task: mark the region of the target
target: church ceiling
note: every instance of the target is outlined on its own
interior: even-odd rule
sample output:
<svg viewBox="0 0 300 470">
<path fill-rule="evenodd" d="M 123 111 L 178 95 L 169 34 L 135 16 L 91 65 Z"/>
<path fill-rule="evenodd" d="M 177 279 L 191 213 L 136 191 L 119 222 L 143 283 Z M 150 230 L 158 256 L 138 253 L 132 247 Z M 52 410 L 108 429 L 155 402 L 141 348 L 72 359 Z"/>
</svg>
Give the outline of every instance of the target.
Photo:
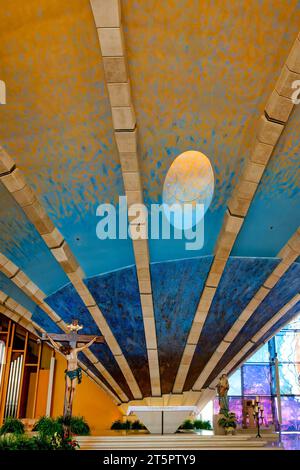
<svg viewBox="0 0 300 470">
<path fill-rule="evenodd" d="M 3 182 L 1 170 L 0 195 L 0 291 L 0 301 L 8 308 L 7 313 L 26 309 L 35 325 L 49 332 L 61 332 L 64 324 L 78 317 L 85 334 L 105 334 L 106 345 L 92 345 L 90 357 L 82 355 L 81 362 L 122 401 L 209 386 L 247 344 L 262 333 L 245 355 L 254 350 L 299 312 L 299 302 L 291 305 L 277 321 L 275 315 L 300 293 L 300 258 L 291 260 L 286 252 L 289 241 L 294 235 L 292 252 L 300 255 L 300 157 L 300 108 L 296 106 L 284 124 L 284 129 L 273 150 L 223 268 L 219 282 L 212 282 L 210 276 L 226 220 L 229 202 L 238 186 L 252 150 L 257 125 L 297 36 L 300 22 L 300 3 L 296 0 L 237 1 L 158 0 L 121 0 L 121 7 L 128 72 L 138 132 L 138 150 L 141 182 L 145 204 L 161 203 L 165 177 L 175 157 L 188 150 L 198 150 L 209 158 L 215 177 L 214 197 L 205 217 L 203 248 L 187 251 L 184 240 L 149 239 L 149 256 L 151 288 L 144 293 L 134 245 L 130 239 L 99 240 L 96 235 L 96 209 L 100 203 L 118 204 L 119 195 L 125 195 L 122 166 L 116 141 L 103 59 L 92 9 L 89 0 L 27 0 L 14 0 L 0 10 L 0 79 L 6 82 L 7 104 L 0 107 L 0 145 L 11 157 L 69 247 L 83 273 L 81 287 L 53 254 L 39 230 Z M 40 298 L 19 281 L 19 271 L 39 288 Z M 13 273 L 5 268 L 9 260 L 19 269 Z M 251 309 L 250 317 L 239 324 L 239 318 Z M 150 296 L 154 314 L 146 314 Z M 48 315 L 48 311 L 55 312 L 58 320 Z"/>
</svg>

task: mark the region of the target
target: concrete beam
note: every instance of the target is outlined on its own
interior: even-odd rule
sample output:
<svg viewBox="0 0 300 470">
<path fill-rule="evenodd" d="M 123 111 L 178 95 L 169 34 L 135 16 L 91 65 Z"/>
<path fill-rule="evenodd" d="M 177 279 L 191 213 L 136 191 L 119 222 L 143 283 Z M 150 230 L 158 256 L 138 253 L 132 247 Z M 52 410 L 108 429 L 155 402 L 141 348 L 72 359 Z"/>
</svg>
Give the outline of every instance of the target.
<svg viewBox="0 0 300 470">
<path fill-rule="evenodd" d="M 243 349 L 231 360 L 221 372 L 221 373 L 228 373 L 230 376 L 238 366 L 241 360 L 246 361 L 250 357 L 264 344 L 268 341 L 282 329 L 282 325 L 277 331 L 271 333 L 266 340 L 262 343 L 260 342 L 263 337 L 266 333 L 270 331 L 273 326 L 295 305 L 300 301 L 300 294 L 297 294 L 280 309 L 263 327 L 256 335 L 255 334 Z M 250 349 L 252 349 L 254 344 L 257 344 L 257 346 L 249 355 L 248 353 Z M 296 317 L 299 313 L 299 312 L 295 314 Z"/>
<path fill-rule="evenodd" d="M 128 207 L 133 204 L 142 204 L 144 200 L 137 151 L 137 138 L 136 119 L 131 96 L 128 69 L 125 56 L 126 48 L 122 26 L 120 1 L 114 0 L 91 0 L 91 5 L 98 34 L 112 116 L 112 120 L 118 152 L 121 164 L 123 178 Z M 161 395 L 159 367 L 156 332 L 149 265 L 149 256 L 147 239 L 133 239 L 133 246 L 137 270 L 138 282 L 140 293 L 150 376 L 152 396 L 157 396 Z M 145 219 L 144 230 L 148 226 Z M 130 229 L 134 229 L 134 221 Z"/>
<path fill-rule="evenodd" d="M 294 105 L 289 97 L 278 94 L 283 88 L 286 92 L 286 86 L 290 77 L 286 78 L 287 68 L 295 73 L 300 73 L 300 58 L 299 39 L 297 38 L 285 64 L 284 69 L 266 105 L 264 114 L 260 118 L 257 125 L 256 134 L 248 160 L 241 175 L 240 179 L 230 198 L 222 229 L 219 235 L 215 251 L 215 257 L 205 284 L 191 329 L 188 341 L 192 339 L 194 352 L 213 299 L 202 307 L 202 298 L 207 296 L 207 289 L 213 287 L 217 289 L 231 251 L 240 231 L 265 169 L 293 109 Z M 183 389 L 192 359 L 190 343 L 187 342 L 177 374 L 173 389 L 173 393 L 180 393 Z M 197 390 L 201 389 L 202 379 L 197 382 Z M 201 310 L 201 321 L 199 322 L 198 310 Z M 207 374 L 203 370 L 203 377 Z"/>
<path fill-rule="evenodd" d="M 25 273 L 18 268 L 17 274 L 10 278 L 16 285 L 40 307 L 63 331 L 68 332 L 67 325 L 45 302 L 46 295 L 29 279 Z M 11 319 L 21 324 L 20 322 L 28 322 L 32 323 L 33 327 L 31 330 L 35 334 L 34 328 L 43 333 L 47 333 L 45 330 L 31 320 L 32 313 L 5 293 L 0 290 L 0 305 L 8 309 Z M 118 396 L 124 401 L 128 401 L 128 397 L 126 395 L 102 364 L 90 350 L 83 351 L 83 353 L 95 366 L 115 391 Z M 8 264 L 15 265 L 8 260 L 1 252 L 0 254 L 0 271 L 7 275 L 3 269 Z M 17 278 L 18 276 L 25 280 L 24 284 L 20 285 Z M 36 288 L 28 290 L 27 285 L 34 286 Z"/>
<path fill-rule="evenodd" d="M 101 331 L 109 348 L 110 348 L 135 398 L 141 398 L 141 392 L 132 372 L 126 360 L 122 355 L 121 350 L 109 326 L 91 294 L 83 281 L 84 274 L 70 248 L 62 235 L 52 222 L 44 208 L 27 183 L 23 174 L 17 167 L 13 159 L 0 146 L 0 180 L 25 213 L 37 230 L 47 245 L 51 253 L 69 278 L 75 289 L 92 316 L 95 322 Z M 16 273 L 13 272 L 14 267 L 10 261 L 3 266 L 4 271 L 12 278 Z M 21 198 L 20 191 L 25 196 Z M 20 278 L 19 282 L 24 282 Z"/>
<path fill-rule="evenodd" d="M 300 227 L 276 256 L 282 260 L 255 294 L 236 321 L 224 337 L 222 341 L 200 374 L 192 389 L 199 390 L 202 388 L 212 371 L 212 366 L 215 367 L 222 357 L 230 345 L 238 335 L 241 329 L 252 316 L 263 301 L 286 271 L 298 257 L 300 254 Z M 220 356 L 220 350 L 222 353 Z"/>
</svg>

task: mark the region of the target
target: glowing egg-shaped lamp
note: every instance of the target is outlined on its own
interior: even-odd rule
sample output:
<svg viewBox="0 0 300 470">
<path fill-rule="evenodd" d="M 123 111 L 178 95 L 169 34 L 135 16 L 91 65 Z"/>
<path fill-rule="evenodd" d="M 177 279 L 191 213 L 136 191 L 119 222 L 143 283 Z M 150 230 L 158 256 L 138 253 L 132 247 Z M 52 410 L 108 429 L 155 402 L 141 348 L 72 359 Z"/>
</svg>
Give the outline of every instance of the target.
<svg viewBox="0 0 300 470">
<path fill-rule="evenodd" d="M 172 163 L 168 171 L 164 182 L 163 191 L 163 203 L 166 207 L 165 214 L 169 221 L 174 227 L 184 229 L 190 228 L 199 222 L 209 207 L 213 197 L 214 187 L 214 173 L 209 159 L 202 153 L 198 151 L 190 150 L 179 155 Z M 170 216 L 169 208 L 175 204 L 178 208 L 178 212 L 182 213 L 186 204 L 191 205 L 196 209 L 196 204 L 203 205 L 203 211 L 201 216 L 196 211 L 189 223 L 183 218 L 183 224 L 178 224 L 178 219 Z"/>
</svg>

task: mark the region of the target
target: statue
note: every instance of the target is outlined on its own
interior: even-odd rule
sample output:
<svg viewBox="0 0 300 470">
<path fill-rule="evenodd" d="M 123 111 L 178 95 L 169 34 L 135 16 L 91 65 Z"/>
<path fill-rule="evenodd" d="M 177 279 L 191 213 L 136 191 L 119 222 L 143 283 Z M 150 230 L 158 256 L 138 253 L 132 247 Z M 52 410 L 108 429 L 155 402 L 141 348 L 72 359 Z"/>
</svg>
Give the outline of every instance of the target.
<svg viewBox="0 0 300 470">
<path fill-rule="evenodd" d="M 222 375 L 219 380 L 219 382 L 216 388 L 217 388 L 218 395 L 219 399 L 219 407 L 220 405 L 219 413 L 222 414 L 228 414 L 229 410 L 228 396 L 229 385 L 228 378 L 226 374 L 222 374 Z"/>
<path fill-rule="evenodd" d="M 54 348 L 56 350 L 62 353 L 66 357 L 67 361 L 67 368 L 65 371 L 65 377 L 66 383 L 64 404 L 63 417 L 72 416 L 72 407 L 74 395 L 77 384 L 80 384 L 82 380 L 82 370 L 78 365 L 78 361 L 77 356 L 79 352 L 89 347 L 95 342 L 96 338 L 93 339 L 88 343 L 81 347 L 75 347 L 73 348 L 69 345 L 65 346 L 61 346 L 56 343 L 51 337 L 47 335 L 46 337 L 50 342 Z"/>
<path fill-rule="evenodd" d="M 64 418 L 70 418 L 72 415 L 72 407 L 74 395 L 77 384 L 80 384 L 82 379 L 82 371 L 78 364 L 78 353 L 90 347 L 95 342 L 103 343 L 104 339 L 103 336 L 78 335 L 77 332 L 82 329 L 77 320 L 73 320 L 72 324 L 67 326 L 69 333 L 65 334 L 52 334 L 50 335 L 46 334 L 42 339 L 48 341 L 48 339 L 55 350 L 62 353 L 67 358 L 67 368 L 65 371 L 65 379 L 66 383 L 63 414 Z M 55 340 L 67 342 L 67 345 L 59 345 Z M 78 342 L 87 343 L 80 347 L 76 346 Z"/>
</svg>

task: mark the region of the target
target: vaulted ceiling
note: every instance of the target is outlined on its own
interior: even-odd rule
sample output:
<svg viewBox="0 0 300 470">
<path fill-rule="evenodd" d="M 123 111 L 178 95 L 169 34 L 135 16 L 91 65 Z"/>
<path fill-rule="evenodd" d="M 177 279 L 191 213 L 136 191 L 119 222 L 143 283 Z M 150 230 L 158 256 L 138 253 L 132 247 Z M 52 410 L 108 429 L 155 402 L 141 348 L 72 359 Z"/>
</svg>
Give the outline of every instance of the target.
<svg viewBox="0 0 300 470">
<path fill-rule="evenodd" d="M 300 108 L 291 102 L 292 82 L 300 78 L 300 2 L 275 0 L 258 1 L 136 0 L 76 0 L 65 2 L 58 0 L 14 0 L 0 9 L 0 79 L 6 82 L 7 104 L 0 107 L 0 311 L 32 328 L 54 332 L 62 331 L 75 316 L 84 326 L 83 332 L 105 335 L 106 345 L 94 345 L 81 360 L 88 373 L 120 402 L 151 396 L 212 388 L 221 371 L 229 372 L 300 311 L 300 190 Z M 120 195 L 127 195 L 132 202 L 160 203 L 166 174 L 175 157 L 189 149 L 201 151 L 210 159 L 215 177 L 214 198 L 205 216 L 204 247 L 200 250 L 186 251 L 184 240 L 153 240 L 140 244 L 129 239 L 99 240 L 96 235 L 96 208 L 101 203 L 117 203 Z"/>
</svg>

